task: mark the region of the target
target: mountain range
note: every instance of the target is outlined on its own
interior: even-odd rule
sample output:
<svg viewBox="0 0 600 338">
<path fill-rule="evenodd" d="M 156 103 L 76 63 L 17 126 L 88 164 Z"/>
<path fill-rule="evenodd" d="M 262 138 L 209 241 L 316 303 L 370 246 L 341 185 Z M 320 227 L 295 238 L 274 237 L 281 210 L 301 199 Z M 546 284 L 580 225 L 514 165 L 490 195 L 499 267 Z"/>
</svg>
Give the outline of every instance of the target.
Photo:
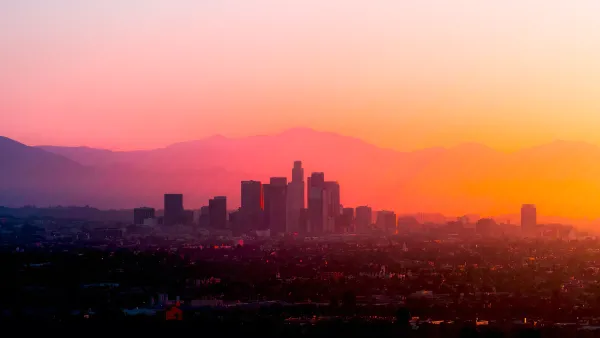
<svg viewBox="0 0 600 338">
<path fill-rule="evenodd" d="M 239 206 L 240 181 L 250 179 L 265 181 L 271 176 L 290 176 L 293 161 L 302 159 L 307 176 L 313 171 L 324 171 L 327 180 L 337 180 L 341 185 L 343 203 L 350 206 L 370 205 L 376 209 L 392 209 L 399 213 L 440 212 L 449 215 L 475 213 L 485 216 L 510 215 L 505 217 L 515 223 L 521 203 L 535 203 L 541 215 L 554 215 L 546 221 L 564 221 L 569 217 L 573 223 L 595 224 L 594 219 L 600 217 L 599 199 L 600 191 L 600 147 L 582 142 L 558 141 L 510 153 L 501 152 L 477 143 L 469 143 L 449 148 L 431 148 L 407 152 L 384 149 L 355 138 L 304 128 L 294 128 L 278 134 L 237 138 L 214 136 L 199 140 L 174 144 L 160 149 L 137 151 L 114 151 L 84 147 L 28 146 L 0 136 L 0 205 L 10 206 L 29 205 L 91 205 L 102 208 L 129 208 L 142 205 L 162 207 L 162 194 L 169 192 L 183 192 L 185 208 L 197 208 L 207 203 L 209 197 L 227 194 L 229 207 Z"/>
</svg>

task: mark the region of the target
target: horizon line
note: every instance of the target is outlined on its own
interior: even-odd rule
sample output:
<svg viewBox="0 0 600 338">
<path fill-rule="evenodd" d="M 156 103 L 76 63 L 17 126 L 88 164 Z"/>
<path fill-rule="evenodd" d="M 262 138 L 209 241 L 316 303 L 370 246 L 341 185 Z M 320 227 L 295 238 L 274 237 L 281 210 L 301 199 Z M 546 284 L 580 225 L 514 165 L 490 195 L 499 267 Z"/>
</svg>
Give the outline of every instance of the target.
<svg viewBox="0 0 600 338">
<path fill-rule="evenodd" d="M 571 140 L 556 138 L 546 142 L 530 146 L 521 147 L 515 150 L 508 151 L 499 149 L 480 142 L 472 141 L 462 141 L 453 145 L 446 146 L 442 145 L 404 150 L 382 146 L 354 136 L 326 130 L 321 130 L 310 127 L 299 126 L 284 129 L 270 134 L 261 134 L 234 136 L 217 133 L 198 138 L 173 142 L 160 147 L 138 148 L 128 148 L 124 149 L 114 148 L 102 148 L 85 145 L 68 145 L 46 144 L 36 144 L 32 145 L 23 143 L 16 139 L 11 138 L 7 136 L 2 136 L 9 139 L 29 146 L 38 148 L 49 147 L 72 148 L 101 150 L 113 152 L 123 152 L 150 151 L 162 149 L 166 149 L 175 145 L 195 142 L 204 141 L 216 138 L 221 138 L 229 140 L 238 140 L 247 138 L 276 136 L 295 131 L 307 131 L 324 134 L 329 134 L 356 140 L 380 149 L 392 151 L 400 153 L 408 153 L 432 150 L 440 149 L 441 150 L 449 150 L 466 146 L 477 146 L 505 154 L 511 154 L 528 149 L 532 149 L 550 144 L 563 142 L 568 143 L 577 143 L 600 148 L 600 145 L 585 141 L 577 140 Z"/>
</svg>

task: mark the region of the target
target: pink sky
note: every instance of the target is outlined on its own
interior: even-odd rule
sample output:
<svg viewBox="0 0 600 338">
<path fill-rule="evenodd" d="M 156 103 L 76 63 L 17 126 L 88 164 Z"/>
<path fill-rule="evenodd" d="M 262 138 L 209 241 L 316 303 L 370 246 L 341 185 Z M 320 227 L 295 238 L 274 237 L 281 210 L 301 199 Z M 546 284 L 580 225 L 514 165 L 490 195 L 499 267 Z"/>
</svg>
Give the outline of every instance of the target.
<svg viewBox="0 0 600 338">
<path fill-rule="evenodd" d="M 0 134 L 31 144 L 80 145 L 118 149 L 152 148 L 215 134 L 238 136 L 270 133 L 300 125 L 359 137 L 378 145 L 403 150 L 473 141 L 509 150 L 546 142 L 557 138 L 579 140 L 600 144 L 600 23 L 600 2 L 595 0 L 411 1 L 302 0 L 206 1 L 109 0 L 97 1 L 22 0 L 0 2 Z"/>
</svg>

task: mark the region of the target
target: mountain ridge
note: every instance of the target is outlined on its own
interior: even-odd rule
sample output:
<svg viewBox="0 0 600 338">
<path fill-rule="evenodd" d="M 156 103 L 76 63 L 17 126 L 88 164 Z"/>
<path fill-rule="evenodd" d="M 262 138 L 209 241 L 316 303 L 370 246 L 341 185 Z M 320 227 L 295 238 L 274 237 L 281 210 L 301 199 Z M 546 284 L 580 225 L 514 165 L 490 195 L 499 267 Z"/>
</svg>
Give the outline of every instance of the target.
<svg viewBox="0 0 600 338">
<path fill-rule="evenodd" d="M 290 176 L 293 160 L 303 160 L 306 176 L 315 171 L 324 171 L 327 179 L 340 181 L 343 204 L 353 206 L 370 204 L 377 209 L 391 209 L 403 214 L 418 212 L 438 212 L 448 215 L 475 213 L 488 216 L 510 214 L 518 211 L 521 203 L 532 201 L 539 205 L 541 211 L 563 217 L 596 219 L 600 217 L 593 199 L 600 191 L 600 148 L 583 142 L 558 141 L 513 152 L 502 152 L 481 144 L 470 142 L 451 147 L 435 147 L 406 152 L 382 148 L 353 137 L 305 128 L 295 128 L 278 134 L 233 138 L 221 136 L 177 143 L 162 148 L 138 151 L 114 151 L 84 147 L 31 147 L 69 159 L 92 171 L 75 177 L 82 181 L 80 189 L 74 183 L 62 190 L 85 195 L 86 204 L 102 207 L 132 207 L 143 204 L 159 207 L 163 191 L 180 191 L 188 197 L 186 206 L 195 208 L 206 203 L 209 197 L 217 195 L 230 195 L 230 206 L 235 207 L 239 202 L 239 181 L 246 179 L 266 181 L 272 176 Z M 49 188 L 37 201 L 50 202 L 53 191 Z M 19 202 L 27 202 L 32 189 L 23 194 Z M 71 182 L 64 177 L 57 177 L 56 182 Z"/>
</svg>

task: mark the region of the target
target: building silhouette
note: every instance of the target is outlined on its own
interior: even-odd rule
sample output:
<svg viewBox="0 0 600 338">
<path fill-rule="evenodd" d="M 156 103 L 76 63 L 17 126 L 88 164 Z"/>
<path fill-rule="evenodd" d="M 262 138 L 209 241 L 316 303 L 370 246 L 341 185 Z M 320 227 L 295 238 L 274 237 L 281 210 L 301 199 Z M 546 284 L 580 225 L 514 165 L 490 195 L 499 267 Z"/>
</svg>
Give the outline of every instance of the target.
<svg viewBox="0 0 600 338">
<path fill-rule="evenodd" d="M 305 208 L 305 192 L 304 171 L 301 161 L 295 161 L 292 171 L 292 180 L 289 182 L 287 190 L 287 202 L 286 213 L 287 211 L 286 222 L 287 232 L 300 232 L 300 216 L 301 210 Z"/>
<path fill-rule="evenodd" d="M 340 233 L 352 232 L 354 224 L 354 208 L 343 208 L 341 214 L 336 219 L 336 227 L 335 232 Z"/>
<path fill-rule="evenodd" d="M 537 225 L 537 212 L 535 204 L 523 204 L 521 208 L 521 228 L 523 232 L 529 232 L 534 231 Z"/>
<path fill-rule="evenodd" d="M 183 198 L 183 194 L 164 194 L 164 225 L 174 225 L 182 222 L 184 217 Z"/>
<path fill-rule="evenodd" d="M 396 214 L 392 211 L 382 210 L 377 213 L 377 217 L 376 224 L 379 229 L 384 231 L 384 233 L 389 235 L 396 233 L 396 229 L 397 219 Z"/>
<path fill-rule="evenodd" d="M 341 207 L 340 188 L 340 184 L 336 181 L 326 181 L 325 184 L 325 189 L 328 193 L 328 213 L 331 217 L 335 218 L 341 214 Z"/>
<path fill-rule="evenodd" d="M 369 231 L 371 226 L 372 220 L 372 208 L 368 206 L 358 206 L 355 211 L 355 227 L 357 233 L 364 233 Z"/>
<path fill-rule="evenodd" d="M 134 211 L 134 224 L 137 225 L 143 225 L 145 220 L 155 218 L 155 209 L 153 208 L 145 207 L 141 207 L 139 208 L 135 208 Z"/>
<path fill-rule="evenodd" d="M 328 215 L 327 212 L 327 198 L 325 188 L 324 172 L 314 172 L 308 179 L 308 232 L 318 234 L 323 233 L 327 224 Z"/>
<path fill-rule="evenodd" d="M 217 196 L 209 200 L 209 224 L 211 228 L 218 229 L 227 229 L 227 205 L 225 196 Z"/>
<path fill-rule="evenodd" d="M 241 181 L 241 197 L 240 218 L 239 223 L 241 228 L 248 230 L 252 229 L 256 230 L 261 229 L 265 229 L 265 226 L 263 218 L 264 202 L 264 191 L 262 183 L 259 181 Z"/>
<path fill-rule="evenodd" d="M 264 221 L 267 229 L 270 229 L 271 236 L 284 233 L 286 232 L 287 208 L 287 177 L 272 177 L 269 184 L 264 184 Z"/>
</svg>

